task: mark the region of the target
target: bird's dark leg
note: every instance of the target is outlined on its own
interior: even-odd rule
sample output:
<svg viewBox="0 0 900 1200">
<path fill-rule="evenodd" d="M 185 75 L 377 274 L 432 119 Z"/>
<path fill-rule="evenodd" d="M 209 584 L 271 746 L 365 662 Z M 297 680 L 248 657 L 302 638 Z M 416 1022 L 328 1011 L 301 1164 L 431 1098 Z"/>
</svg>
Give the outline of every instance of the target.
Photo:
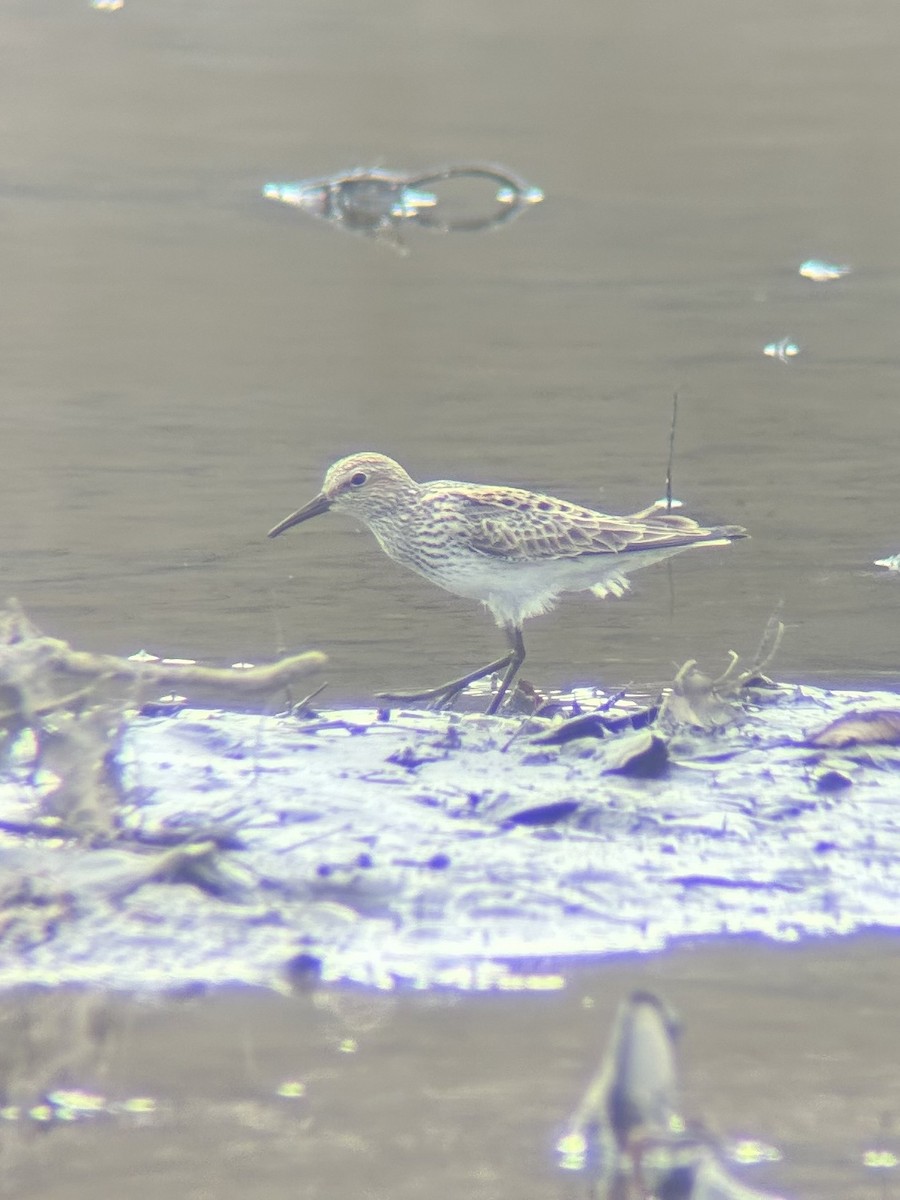
<svg viewBox="0 0 900 1200">
<path fill-rule="evenodd" d="M 504 627 L 506 635 L 511 647 L 506 670 L 497 692 L 493 698 L 487 710 L 488 715 L 494 715 L 500 708 L 510 687 L 524 662 L 526 654 L 521 627 L 509 624 Z"/>
<path fill-rule="evenodd" d="M 473 682 L 499 671 L 506 671 L 497 694 L 493 697 L 487 712 L 492 715 L 497 712 L 510 685 L 518 672 L 525 657 L 525 652 L 521 629 L 509 624 L 504 629 L 510 645 L 508 653 L 496 660 L 459 678 L 434 688 L 414 692 L 376 693 L 376 698 L 391 700 L 434 700 L 438 705 L 449 703 L 462 691 Z"/>
<path fill-rule="evenodd" d="M 435 700 L 446 704 L 472 683 L 486 676 L 509 667 L 513 657 L 511 650 L 502 657 L 459 678 L 433 688 L 407 692 L 377 692 L 375 698 L 393 700 Z"/>
</svg>

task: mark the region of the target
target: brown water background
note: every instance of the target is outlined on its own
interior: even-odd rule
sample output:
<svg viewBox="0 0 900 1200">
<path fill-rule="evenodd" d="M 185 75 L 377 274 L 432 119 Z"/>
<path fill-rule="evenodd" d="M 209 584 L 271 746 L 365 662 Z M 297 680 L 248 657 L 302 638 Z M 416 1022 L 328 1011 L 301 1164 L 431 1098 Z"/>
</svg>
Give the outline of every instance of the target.
<svg viewBox="0 0 900 1200">
<path fill-rule="evenodd" d="M 674 491 L 699 518 L 745 523 L 753 541 L 643 573 L 625 602 L 569 599 L 555 616 L 528 626 L 528 676 L 549 687 L 579 681 L 654 686 L 689 656 L 716 670 L 729 648 L 751 649 L 777 603 L 789 628 L 774 674 L 819 682 L 897 683 L 900 591 L 871 561 L 899 549 L 897 465 L 900 460 L 900 10 L 892 0 L 701 0 L 550 4 L 497 1 L 130 0 L 120 13 L 93 12 L 85 0 L 5 0 L 0 13 L 0 384 L 3 407 L 0 550 L 4 585 L 45 629 L 83 647 L 129 653 L 139 648 L 219 662 L 263 659 L 304 644 L 327 651 L 332 702 L 366 698 L 374 687 L 434 682 L 494 654 L 498 639 L 487 618 L 386 562 L 367 535 L 330 516 L 268 544 L 265 530 L 312 495 L 331 460 L 359 448 L 391 453 L 417 475 L 528 485 L 615 512 L 639 508 L 663 492 L 672 394 L 680 396 Z M 884 1059 L 897 1050 L 895 943 L 883 940 L 827 949 L 822 963 L 840 962 L 828 1035 L 816 1041 L 822 969 L 802 965 L 763 1008 L 753 997 L 771 991 L 771 956 L 714 959 L 697 974 L 689 957 L 659 969 L 692 972 L 696 987 L 676 997 L 726 1044 L 729 1029 L 746 1030 L 758 1069 L 719 1053 L 708 1067 L 725 1126 L 804 1146 L 820 1167 L 837 1125 L 855 1147 L 898 1102 L 885 1091 Z M 263 201 L 261 184 L 376 163 L 414 168 L 473 158 L 505 163 L 545 190 L 547 202 L 490 236 L 412 236 L 407 258 Z M 467 1139 L 445 1135 L 461 1174 L 448 1177 L 440 1155 L 390 1160 L 372 1176 L 367 1156 L 350 1157 L 341 1195 L 548 1195 L 557 1185 L 531 1175 L 524 1191 L 506 1149 L 470 1163 Z M 205 1160 L 165 1145 L 136 1194 L 269 1194 L 220 1169 L 216 1123 Z M 437 1020 L 421 1038 L 412 1017 L 391 1028 L 412 1111 L 396 1118 L 416 1124 L 429 1059 L 453 1049 L 461 1032 Z M 594 1041 L 566 1049 L 539 1122 L 525 1097 L 529 1139 L 552 1129 L 590 1069 L 604 1022 Z M 465 1009 L 470 1037 L 497 1039 L 490 1072 L 520 1071 L 521 1041 L 480 1002 Z M 565 1020 L 574 1000 L 521 1000 L 532 1046 Z M 825 1168 L 797 1179 L 802 1195 L 882 1195 Z M 835 284 L 811 285 L 796 270 L 811 255 L 853 265 L 855 273 Z M 502 1091 L 481 1111 L 483 1077 L 460 1101 L 463 1126 L 518 1100 Z M 791 1100 L 776 1111 L 787 1125 L 760 1128 L 776 1074 Z M 791 336 L 803 351 L 787 365 L 764 357 L 764 344 Z M 81 1195 L 57 1167 L 29 1195 Z M 796 1028 L 809 1059 L 830 1069 L 804 1073 L 784 1050 Z M 215 1062 L 245 1035 L 241 1017 L 208 1050 Z M 190 1034 L 169 1026 L 173 1056 L 170 1090 Z M 611 969 L 607 1009 L 636 979 Z M 246 1171 L 265 1159 L 272 1146 L 252 1139 Z M 856 978 L 873 986 L 879 1002 L 851 994 Z M 118 1168 L 110 1167 L 104 1194 L 117 1193 Z M 206 1118 L 186 1122 L 189 1144 Z"/>
<path fill-rule="evenodd" d="M 789 630 L 778 663 L 782 676 L 892 683 L 898 667 L 898 587 L 869 564 L 900 547 L 897 500 L 900 285 L 900 13 L 888 2 L 541 4 L 138 1 L 107 15 L 74 0 L 7 0 L 0 18 L 0 211 L 2 215 L 3 583 L 46 629 L 90 648 L 129 652 L 141 648 L 223 662 L 271 657 L 280 646 L 316 645 L 330 654 L 331 699 L 366 698 L 373 687 L 431 681 L 489 657 L 499 644 L 489 618 L 385 561 L 369 537 L 335 515 L 267 544 L 265 530 L 317 490 L 323 469 L 340 454 L 367 447 L 393 454 L 416 475 L 526 484 L 613 511 L 632 511 L 663 492 L 673 390 L 681 397 L 674 490 L 700 518 L 745 523 L 753 542 L 642 573 L 623 604 L 578 597 L 528 629 L 529 677 L 549 686 L 579 681 L 655 684 L 689 655 L 715 669 L 728 648 L 749 649 L 779 601 Z M 546 203 L 492 235 L 412 235 L 406 258 L 261 199 L 261 184 L 373 163 L 414 167 L 472 158 L 504 162 L 546 190 Z M 796 267 L 812 255 L 852 264 L 855 274 L 829 286 L 801 280 Z M 762 355 L 765 342 L 789 336 L 803 349 L 787 366 Z"/>
</svg>

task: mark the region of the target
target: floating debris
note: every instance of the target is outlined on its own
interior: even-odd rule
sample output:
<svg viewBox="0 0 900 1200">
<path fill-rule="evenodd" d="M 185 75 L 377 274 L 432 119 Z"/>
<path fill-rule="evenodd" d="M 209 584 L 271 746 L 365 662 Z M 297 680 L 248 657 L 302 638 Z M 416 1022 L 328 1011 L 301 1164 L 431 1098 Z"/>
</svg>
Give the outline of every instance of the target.
<svg viewBox="0 0 900 1200">
<path fill-rule="evenodd" d="M 129 656 L 127 661 L 140 663 L 159 662 L 159 657 L 154 655 L 143 649 Z"/>
<path fill-rule="evenodd" d="M 46 1097 L 47 1105 L 51 1106 L 56 1120 L 71 1121 L 94 1117 L 107 1111 L 108 1103 L 106 1097 L 100 1094 L 77 1088 L 57 1089 L 48 1093 Z"/>
<path fill-rule="evenodd" d="M 133 1115 L 144 1116 L 156 1113 L 158 1106 L 156 1098 L 145 1096 L 136 1096 L 112 1105 L 110 1111 L 114 1113 L 124 1113 Z"/>
<path fill-rule="evenodd" d="M 897 1155 L 890 1151 L 882 1150 L 868 1150 L 863 1153 L 862 1160 L 863 1165 L 868 1168 L 883 1170 L 888 1169 L 892 1170 L 900 1166 L 900 1159 Z"/>
<path fill-rule="evenodd" d="M 44 1102 L 27 1108 L 17 1105 L 9 1105 L 0 1109 L 0 1120 L 13 1122 L 29 1120 L 45 1124 L 56 1122 L 69 1123 L 113 1116 L 144 1116 L 154 1114 L 158 1107 L 155 1099 L 148 1097 L 135 1097 L 120 1101 L 110 1101 L 103 1095 L 76 1088 L 72 1089 L 58 1089 L 49 1093 Z"/>
<path fill-rule="evenodd" d="M 124 6 L 124 0 L 91 0 L 91 7 L 96 10 L 110 12 L 121 10 Z"/>
<path fill-rule="evenodd" d="M 406 177 L 393 172 L 375 170 L 334 180 L 327 178 L 293 182 L 269 182 L 263 186 L 263 196 L 301 209 L 312 216 L 332 221 L 354 231 L 377 234 L 397 221 L 419 218 L 425 210 L 436 208 L 437 195 L 407 187 Z"/>
<path fill-rule="evenodd" d="M 763 352 L 767 357 L 774 358 L 782 362 L 786 362 L 791 358 L 796 357 L 800 352 L 800 348 L 794 341 L 789 338 L 784 338 L 776 342 L 770 342 L 764 347 Z"/>
<path fill-rule="evenodd" d="M 898 553 L 879 560 L 875 560 L 874 565 L 883 567 L 890 571 L 896 572 L 900 572 L 900 553 Z"/>
<path fill-rule="evenodd" d="M 262 189 L 263 196 L 300 209 L 312 216 L 348 231 L 383 239 L 403 251 L 399 235 L 400 226 L 414 224 L 440 233 L 469 232 L 496 227 L 543 200 L 543 192 L 501 167 L 481 164 L 461 164 L 415 173 L 384 168 L 360 169 L 329 176 L 291 182 L 267 182 Z M 483 195 L 456 212 L 450 195 L 441 196 L 441 186 L 453 181 L 488 182 L 495 193 L 486 205 Z"/>
<path fill-rule="evenodd" d="M 780 1162 L 783 1158 L 782 1152 L 773 1146 L 755 1139 L 739 1139 L 726 1144 L 723 1148 L 730 1161 L 742 1165 L 753 1165 Z"/>
<path fill-rule="evenodd" d="M 544 195 L 542 189 L 534 186 L 527 186 L 520 192 L 510 187 L 499 188 L 496 197 L 497 202 L 501 204 L 510 204 L 533 205 L 543 201 Z"/>
<path fill-rule="evenodd" d="M 814 282 L 825 282 L 837 280 L 849 274 L 853 270 L 849 266 L 836 264 L 820 259 L 810 259 L 802 263 L 798 271 L 801 276 Z"/>
<path fill-rule="evenodd" d="M 289 1080 L 280 1084 L 276 1090 L 276 1095 L 282 1098 L 289 1099 L 300 1099 L 305 1098 L 307 1089 L 305 1083 L 297 1080 Z"/>
</svg>

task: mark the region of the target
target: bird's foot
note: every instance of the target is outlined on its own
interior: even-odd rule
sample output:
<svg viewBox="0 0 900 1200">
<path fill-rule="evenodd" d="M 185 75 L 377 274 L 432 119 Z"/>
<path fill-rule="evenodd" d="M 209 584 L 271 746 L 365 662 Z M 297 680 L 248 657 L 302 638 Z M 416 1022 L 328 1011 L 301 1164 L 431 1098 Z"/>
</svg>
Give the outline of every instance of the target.
<svg viewBox="0 0 900 1200">
<path fill-rule="evenodd" d="M 451 702 L 463 691 L 466 684 L 458 685 L 454 683 L 434 688 L 416 691 L 380 692 L 375 693 L 375 698 L 380 700 L 395 701 L 430 701 L 429 707 L 438 709 Z"/>
<path fill-rule="evenodd" d="M 388 693 L 384 692 L 376 693 L 376 698 L 391 701 L 430 701 L 429 707 L 439 709 L 448 705 L 471 684 L 502 670 L 509 672 L 513 659 L 511 654 L 502 658 L 464 676 L 433 688 L 416 691 Z M 505 695 L 506 686 L 501 686 L 500 691 L 496 694 L 487 710 L 488 715 L 496 712 Z M 504 682 L 508 686 L 509 678 Z"/>
</svg>

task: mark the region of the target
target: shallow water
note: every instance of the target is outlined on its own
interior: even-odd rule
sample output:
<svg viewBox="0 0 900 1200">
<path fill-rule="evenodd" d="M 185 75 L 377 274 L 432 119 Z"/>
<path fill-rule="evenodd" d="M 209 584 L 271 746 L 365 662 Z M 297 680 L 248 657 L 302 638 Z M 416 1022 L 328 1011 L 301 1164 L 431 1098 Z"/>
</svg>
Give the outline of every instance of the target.
<svg viewBox="0 0 900 1200">
<path fill-rule="evenodd" d="M 558 614 L 528 626 L 529 674 L 540 684 L 653 682 L 669 677 L 673 660 L 749 647 L 779 600 L 789 627 L 779 662 L 782 672 L 819 681 L 895 680 L 897 581 L 869 565 L 897 547 L 896 311 L 900 294 L 899 133 L 887 116 L 897 107 L 900 20 L 892 3 L 692 4 L 667 14 L 654 4 L 556 13 L 541 5 L 300 5 L 287 2 L 130 5 L 108 14 L 71 0 L 19 1 L 4 8 L 2 205 L 6 232 L 3 391 L 7 415 L 2 481 L 4 582 L 46 629 L 106 651 L 150 649 L 224 661 L 270 657 L 282 643 L 325 648 L 334 702 L 450 675 L 493 654 L 499 640 L 487 617 L 386 562 L 368 536 L 330 516 L 269 545 L 264 531 L 317 489 L 322 470 L 339 454 L 364 447 L 390 452 L 417 475 L 527 484 L 614 511 L 632 511 L 663 492 L 672 391 L 681 397 L 674 490 L 698 516 L 748 525 L 753 541 L 642 573 L 625 603 L 569 599 Z M 411 235 L 407 259 L 263 200 L 262 183 L 374 162 L 413 167 L 471 158 L 502 160 L 544 188 L 547 202 L 492 235 Z M 855 273 L 829 285 L 801 279 L 797 267 L 811 255 L 853 265 Z M 763 356 L 765 343 L 790 335 L 802 353 L 786 365 Z"/>
<path fill-rule="evenodd" d="M 684 1023 L 681 1059 L 687 1112 L 704 1118 L 721 1137 L 753 1139 L 777 1150 L 782 1161 L 735 1170 L 754 1186 L 789 1196 L 870 1200 L 891 1195 L 896 1172 L 862 1165 L 866 1150 L 898 1155 L 897 958 L 889 939 L 868 937 L 823 948 L 692 947 L 675 956 L 613 962 L 571 973 L 565 991 L 525 996 L 388 995 L 366 992 L 318 992 L 287 997 L 245 989 L 138 1004 L 123 999 L 59 994 L 30 999 L 31 1031 L 46 1038 L 29 1069 L 38 1080 L 48 1057 L 69 1067 L 80 1084 L 113 1103 L 141 1096 L 155 1102 L 147 1116 L 106 1116 L 49 1128 L 44 1137 L 28 1136 L 23 1122 L 2 1121 L 4 1177 L 10 1195 L 65 1200 L 127 1193 L 141 1200 L 172 1194 L 201 1197 L 419 1196 L 580 1200 L 587 1195 L 583 1178 L 559 1171 L 553 1147 L 599 1060 L 618 1000 L 637 987 L 667 996 Z M 6 996 L 0 1016 L 6 1030 L 17 1030 L 27 997 Z M 101 1030 L 99 1037 L 58 1039 L 80 1021 Z M 304 1085 L 299 1099 L 277 1094 L 285 1083 Z"/>
<path fill-rule="evenodd" d="M 748 652 L 777 603 L 788 627 L 775 673 L 808 681 L 897 687 L 898 578 L 869 564 L 900 549 L 896 511 L 900 154 L 900 16 L 890 0 L 776 0 L 551 8 L 542 4 L 411 3 L 129 0 L 119 13 L 99 13 L 80 0 L 7 0 L 0 17 L 3 392 L 2 581 L 46 631 L 103 651 L 150 650 L 220 662 L 271 658 L 281 646 L 313 645 L 328 652 L 332 703 L 365 702 L 374 688 L 436 682 L 499 651 L 489 619 L 386 562 L 368 537 L 333 516 L 267 544 L 265 530 L 311 495 L 332 459 L 362 447 L 392 453 L 416 475 L 524 484 L 613 511 L 632 511 L 663 493 L 672 392 L 681 398 L 673 487 L 696 517 L 746 524 L 752 541 L 643 572 L 626 601 L 568 600 L 554 616 L 529 624 L 527 674 L 544 688 L 584 681 L 651 689 L 689 656 L 715 674 L 730 647 Z M 59 1131 L 32 1144 L 24 1196 L 166 1191 L 280 1193 L 409 1194 L 548 1195 L 560 1185 L 541 1169 L 551 1127 L 583 1080 L 594 1015 L 570 1035 L 581 992 L 556 997 L 468 999 L 450 1012 L 388 998 L 392 1019 L 362 1091 L 344 1069 L 331 1072 L 334 1118 L 312 1118 L 331 1150 L 323 1158 L 247 1101 L 246 1046 L 269 1036 L 277 1076 L 299 1024 L 208 1002 L 199 1007 L 209 1091 L 189 1073 L 185 1094 L 213 1097 L 178 1111 L 166 1132 L 121 1137 L 117 1126 Z M 697 1081 L 703 1109 L 723 1112 L 723 1125 L 795 1146 L 779 1185 L 806 1196 L 883 1196 L 854 1156 L 884 1115 L 896 1130 L 895 941 L 771 950 L 746 947 L 603 967 L 596 990 L 610 1008 L 638 976 L 673 992 L 689 1027 L 719 1047 Z M 262 184 L 373 163 L 402 167 L 475 159 L 501 161 L 545 190 L 546 202 L 491 236 L 412 236 L 406 258 L 263 201 Z M 188 1036 L 164 1009 L 157 1044 L 172 1050 L 157 1074 L 128 1069 L 124 1087 L 176 1092 Z M 797 273 L 810 256 L 853 265 L 848 278 L 816 285 Z M 764 356 L 763 346 L 788 336 L 802 351 L 785 364 Z M 437 1091 L 445 1108 L 421 1137 L 421 1098 Z M 387 1064 L 398 1105 L 382 1122 Z"/>
</svg>

